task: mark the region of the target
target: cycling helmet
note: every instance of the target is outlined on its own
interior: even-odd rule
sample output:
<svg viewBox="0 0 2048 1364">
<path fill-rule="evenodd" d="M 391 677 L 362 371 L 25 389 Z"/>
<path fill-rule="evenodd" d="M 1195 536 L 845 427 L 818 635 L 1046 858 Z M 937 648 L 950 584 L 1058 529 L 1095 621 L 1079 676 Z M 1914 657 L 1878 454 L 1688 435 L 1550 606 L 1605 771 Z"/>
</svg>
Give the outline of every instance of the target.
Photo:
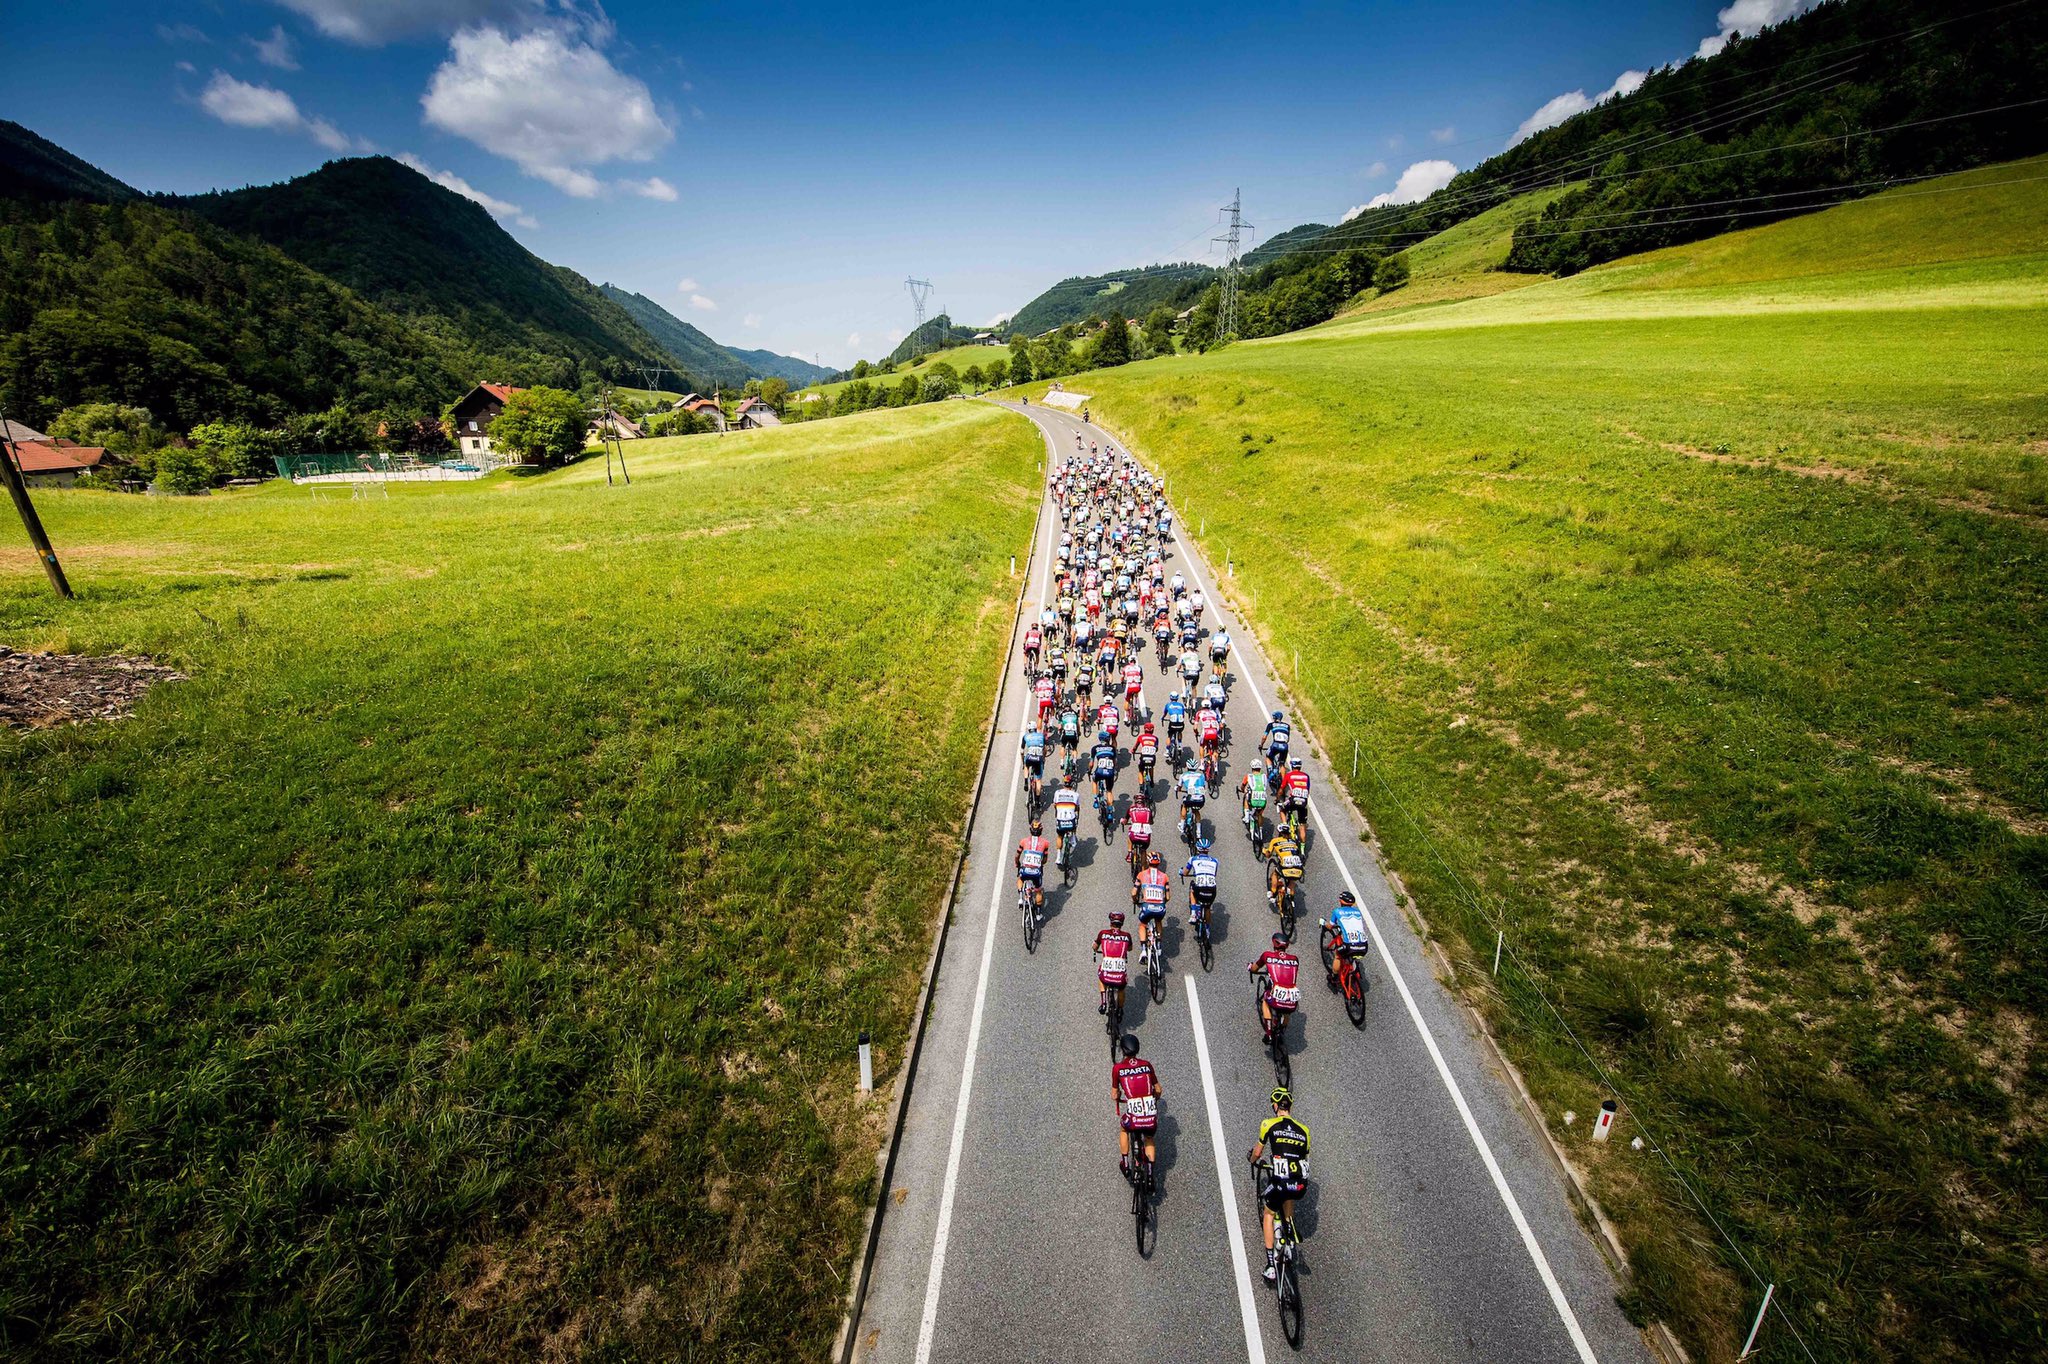
<svg viewBox="0 0 2048 1364">
<path fill-rule="evenodd" d="M 1042 833 L 1042 819 L 1034 816 L 1030 823 L 1030 827 L 1032 834 L 1036 835 Z"/>
<path fill-rule="evenodd" d="M 1195 847 L 1198 853 L 1207 853 L 1211 847 L 1211 840 L 1206 837 L 1202 837 L 1197 840 Z"/>
<path fill-rule="evenodd" d="M 1276 931 L 1271 938 L 1273 948 L 1276 950 L 1284 950 L 1288 945 L 1288 939 L 1282 934 Z"/>
<path fill-rule="evenodd" d="M 1291 1092 L 1286 1086 L 1279 1086 L 1272 1091 L 1269 1097 L 1270 1102 L 1273 1107 L 1281 1109 L 1287 1109 L 1291 1107 Z"/>
<path fill-rule="evenodd" d="M 1139 1041 L 1134 1033 L 1125 1033 L 1120 1038 L 1119 1045 L 1121 1053 L 1127 1058 L 1136 1057 L 1140 1049 Z"/>
<path fill-rule="evenodd" d="M 1274 710 L 1271 715 L 1271 719 L 1276 722 L 1282 721 L 1283 717 L 1283 712 L 1279 710 Z"/>
<path fill-rule="evenodd" d="M 1149 853 L 1147 861 L 1149 867 L 1157 867 L 1162 865 L 1162 854 L 1155 850 Z"/>
<path fill-rule="evenodd" d="M 1143 732 L 1149 734 L 1154 733 L 1154 722 L 1148 721 L 1144 723 Z"/>
<path fill-rule="evenodd" d="M 1290 770 L 1300 770 L 1304 764 L 1300 758 L 1292 758 L 1289 763 Z"/>
<path fill-rule="evenodd" d="M 1338 897 L 1340 904 L 1349 905 L 1353 905 L 1357 902 L 1352 892 L 1347 890 L 1340 893 Z"/>
<path fill-rule="evenodd" d="M 1111 910 L 1108 915 L 1108 921 L 1112 927 L 1121 927 L 1124 921 L 1125 915 L 1120 910 Z"/>
</svg>

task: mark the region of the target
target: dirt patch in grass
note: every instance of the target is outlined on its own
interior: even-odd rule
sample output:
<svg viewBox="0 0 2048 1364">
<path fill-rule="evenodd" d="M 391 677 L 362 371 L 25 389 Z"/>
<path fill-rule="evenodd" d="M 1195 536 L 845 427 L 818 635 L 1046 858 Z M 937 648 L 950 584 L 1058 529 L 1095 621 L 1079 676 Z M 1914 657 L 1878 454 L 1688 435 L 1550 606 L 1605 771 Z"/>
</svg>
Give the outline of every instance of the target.
<svg viewBox="0 0 2048 1364">
<path fill-rule="evenodd" d="M 18 651 L 0 645 L 0 723 L 20 728 L 40 728 L 127 716 L 150 688 L 161 682 L 183 680 L 183 674 L 143 656 L 92 656 Z"/>
</svg>

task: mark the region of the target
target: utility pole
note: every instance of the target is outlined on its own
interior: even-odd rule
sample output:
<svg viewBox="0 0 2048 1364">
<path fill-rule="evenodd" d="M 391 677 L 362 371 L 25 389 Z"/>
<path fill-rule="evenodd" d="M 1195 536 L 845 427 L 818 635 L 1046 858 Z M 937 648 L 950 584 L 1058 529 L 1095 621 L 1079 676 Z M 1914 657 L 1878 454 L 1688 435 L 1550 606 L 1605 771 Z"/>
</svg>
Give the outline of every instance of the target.
<svg viewBox="0 0 2048 1364">
<path fill-rule="evenodd" d="M 612 388 L 607 383 L 602 392 L 602 397 L 597 413 L 597 422 L 601 441 L 607 457 L 607 484 L 613 486 L 612 463 L 615 443 L 617 447 L 617 455 L 620 473 L 626 484 L 630 486 L 630 475 L 627 469 L 624 455 L 622 438 L 618 436 L 614 419 L 615 411 L 612 401 Z"/>
<path fill-rule="evenodd" d="M 911 337 L 912 351 L 916 350 L 918 334 L 926 322 L 926 301 L 934 286 L 930 280 L 921 280 L 911 277 L 905 282 L 913 301 L 915 322 Z"/>
<path fill-rule="evenodd" d="M 4 458 L 0 458 L 0 477 L 4 477 L 13 501 L 54 590 L 60 598 L 71 599 L 74 595 L 28 493 L 19 465 L 14 441 L 7 431 L 4 410 L 0 410 L 0 443 L 4 443 L 6 450 Z"/>
<path fill-rule="evenodd" d="M 1238 329 L 1238 287 L 1240 271 L 1240 237 L 1243 230 L 1254 226 L 1241 220 L 1241 190 L 1235 190 L 1232 203 L 1222 211 L 1228 214 L 1227 232 L 1211 239 L 1226 246 L 1227 258 L 1223 273 L 1217 335 L 1219 340 L 1234 339 Z"/>
</svg>

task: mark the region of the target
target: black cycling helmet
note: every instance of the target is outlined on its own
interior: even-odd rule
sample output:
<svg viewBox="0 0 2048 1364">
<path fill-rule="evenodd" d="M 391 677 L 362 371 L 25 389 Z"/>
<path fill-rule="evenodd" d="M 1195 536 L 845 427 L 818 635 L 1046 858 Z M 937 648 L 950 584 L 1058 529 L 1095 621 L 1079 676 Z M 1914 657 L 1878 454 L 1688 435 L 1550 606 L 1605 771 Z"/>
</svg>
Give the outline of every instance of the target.
<svg viewBox="0 0 2048 1364">
<path fill-rule="evenodd" d="M 1120 1052 L 1127 1058 L 1136 1057 L 1140 1049 L 1139 1040 L 1134 1033 L 1127 1033 L 1122 1034 L 1119 1042 Z"/>
<path fill-rule="evenodd" d="M 1352 892 L 1347 890 L 1340 892 L 1338 898 L 1340 903 L 1346 905 L 1353 905 L 1357 902 Z"/>
<path fill-rule="evenodd" d="M 1277 1109 L 1285 1110 L 1291 1108 L 1291 1091 L 1285 1086 L 1278 1086 L 1270 1093 L 1270 1104 Z"/>
<path fill-rule="evenodd" d="M 1035 816 L 1030 820 L 1030 826 L 1031 832 L 1035 835 L 1042 832 L 1042 818 Z"/>
</svg>

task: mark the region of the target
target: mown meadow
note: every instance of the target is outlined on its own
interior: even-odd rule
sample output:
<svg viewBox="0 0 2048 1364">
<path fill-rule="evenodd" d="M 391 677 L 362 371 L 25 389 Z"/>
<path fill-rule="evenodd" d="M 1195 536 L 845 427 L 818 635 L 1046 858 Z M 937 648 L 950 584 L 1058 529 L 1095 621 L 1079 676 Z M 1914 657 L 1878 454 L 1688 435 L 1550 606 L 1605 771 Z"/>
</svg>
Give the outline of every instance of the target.
<svg viewBox="0 0 2048 1364">
<path fill-rule="evenodd" d="M 633 486 L 606 486 L 602 459 L 540 477 L 396 489 L 365 502 L 283 486 L 193 500 L 47 491 L 38 498 L 80 597 L 59 605 L 24 552 L 0 559 L 0 638 L 18 648 L 148 653 L 187 673 L 119 722 L 0 734 L 0 1355 L 42 1359 L 775 1359 L 821 1356 L 835 1327 L 880 1133 L 880 1104 L 855 1101 L 855 1035 L 874 1030 L 880 1074 L 894 1071 L 977 763 L 1033 509 L 1039 439 L 1024 422 L 955 402 L 773 432 L 633 444 Z"/>
<path fill-rule="evenodd" d="M 1102 418 L 1163 469 L 1193 531 L 1216 558 L 1342 772 L 1362 755 L 1352 788 L 1416 901 L 1620 1229 L 1634 1264 L 1630 1311 L 1669 1322 L 1696 1358 L 1731 1359 L 1769 1281 L 1783 1306 L 1761 1335 L 1766 1359 L 2017 1359 L 2048 1354 L 2048 952 L 2048 248 L 2048 184 L 2025 162 L 1463 303 L 1352 314 L 1304 334 L 1069 379 Z M 1619 1142 L 1591 1146 L 1584 1117 L 1612 1092 L 1625 1100 Z M 1510 949 L 1498 981 L 1488 974 L 1499 929 Z"/>
</svg>

